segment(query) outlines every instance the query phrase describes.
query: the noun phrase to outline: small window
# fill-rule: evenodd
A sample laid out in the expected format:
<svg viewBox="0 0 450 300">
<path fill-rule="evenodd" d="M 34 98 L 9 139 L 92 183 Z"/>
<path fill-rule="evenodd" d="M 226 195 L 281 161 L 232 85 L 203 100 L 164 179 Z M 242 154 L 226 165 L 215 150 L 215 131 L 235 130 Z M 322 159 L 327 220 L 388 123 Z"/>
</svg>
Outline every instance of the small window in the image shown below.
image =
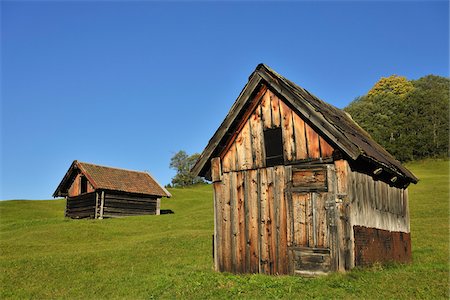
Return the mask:
<svg viewBox="0 0 450 300">
<path fill-rule="evenodd" d="M 264 138 L 266 157 L 266 166 L 269 167 L 277 165 L 281 165 L 284 163 L 283 154 L 283 149 L 282 134 L 281 127 L 277 127 L 279 128 L 267 129 L 264 132 Z"/>
<path fill-rule="evenodd" d="M 87 191 L 87 186 L 88 182 L 85 176 L 81 176 L 80 181 L 80 194 L 86 193 Z"/>
</svg>

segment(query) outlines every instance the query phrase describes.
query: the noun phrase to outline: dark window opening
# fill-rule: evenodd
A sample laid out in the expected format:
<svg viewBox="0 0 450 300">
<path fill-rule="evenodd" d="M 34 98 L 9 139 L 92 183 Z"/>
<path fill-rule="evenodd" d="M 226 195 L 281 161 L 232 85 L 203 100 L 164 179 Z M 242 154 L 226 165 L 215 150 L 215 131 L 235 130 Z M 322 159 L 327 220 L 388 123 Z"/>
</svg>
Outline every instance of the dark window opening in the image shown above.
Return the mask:
<svg viewBox="0 0 450 300">
<path fill-rule="evenodd" d="M 266 166 L 271 167 L 277 165 L 281 165 L 284 163 L 283 154 L 283 150 L 282 133 L 281 126 L 277 128 L 267 129 L 264 132 L 264 140 L 266 156 Z"/>
<path fill-rule="evenodd" d="M 80 193 L 82 194 L 87 192 L 87 184 L 88 182 L 85 176 L 81 176 L 80 183 Z"/>
</svg>

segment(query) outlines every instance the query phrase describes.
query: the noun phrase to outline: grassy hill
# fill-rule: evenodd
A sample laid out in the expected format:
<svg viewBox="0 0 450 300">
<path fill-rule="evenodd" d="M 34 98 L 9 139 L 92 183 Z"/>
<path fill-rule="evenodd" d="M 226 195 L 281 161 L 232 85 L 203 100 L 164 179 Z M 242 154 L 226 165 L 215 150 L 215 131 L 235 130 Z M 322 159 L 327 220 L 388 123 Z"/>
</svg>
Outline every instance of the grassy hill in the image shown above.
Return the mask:
<svg viewBox="0 0 450 300">
<path fill-rule="evenodd" d="M 172 209 L 176 214 L 100 220 L 71 220 L 63 218 L 64 204 L 63 200 L 35 201 L 0 201 L 1 281 L 1 298 L 186 298 L 229 298 L 239 296 L 245 298 L 421 298 L 449 298 L 449 161 L 428 160 L 407 165 L 421 180 L 419 184 L 410 188 L 410 201 L 413 260 L 412 265 L 391 265 L 387 267 L 376 266 L 368 269 L 357 269 L 345 274 L 335 274 L 318 278 L 305 278 L 290 276 L 238 275 L 217 273 L 212 270 L 211 237 L 213 230 L 212 190 L 210 186 L 201 186 L 185 189 L 172 189 L 173 198 L 162 201 L 162 209 Z"/>
</svg>

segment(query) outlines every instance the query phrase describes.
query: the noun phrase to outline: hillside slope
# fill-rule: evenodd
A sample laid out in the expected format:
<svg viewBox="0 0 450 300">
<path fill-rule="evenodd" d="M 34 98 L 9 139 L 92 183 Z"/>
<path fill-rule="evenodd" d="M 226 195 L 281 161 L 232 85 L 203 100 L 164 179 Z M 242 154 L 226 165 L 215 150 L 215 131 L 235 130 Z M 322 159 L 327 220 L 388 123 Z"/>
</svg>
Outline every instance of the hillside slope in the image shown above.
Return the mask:
<svg viewBox="0 0 450 300">
<path fill-rule="evenodd" d="M 0 201 L 1 281 L 1 298 L 190 298 L 219 298 L 240 296 L 244 298 L 361 298 L 448 298 L 449 208 L 449 176 L 448 161 L 428 160 L 407 165 L 422 180 L 410 189 L 411 226 L 413 249 L 413 265 L 376 266 L 368 269 L 310 279 L 289 276 L 237 275 L 216 273 L 212 270 L 211 239 L 213 228 L 212 189 L 207 185 L 184 189 L 172 189 L 173 198 L 162 200 L 162 209 L 173 209 L 174 214 L 99 220 L 68 220 L 63 217 L 64 204 L 63 200 L 35 201 Z"/>
</svg>

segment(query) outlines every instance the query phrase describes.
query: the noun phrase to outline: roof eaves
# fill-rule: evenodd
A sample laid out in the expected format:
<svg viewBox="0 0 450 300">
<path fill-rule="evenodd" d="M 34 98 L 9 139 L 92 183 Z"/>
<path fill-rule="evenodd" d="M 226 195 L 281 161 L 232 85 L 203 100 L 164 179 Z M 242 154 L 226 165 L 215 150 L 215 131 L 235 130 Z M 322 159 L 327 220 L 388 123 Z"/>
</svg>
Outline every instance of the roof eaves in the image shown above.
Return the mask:
<svg viewBox="0 0 450 300">
<path fill-rule="evenodd" d="M 172 197 L 172 194 L 163 186 L 148 172 L 144 172 L 145 174 L 151 178 L 151 180 L 152 180 L 161 188 L 168 198 Z"/>
<path fill-rule="evenodd" d="M 224 120 L 214 134 L 201 154 L 199 158 L 194 166 L 190 171 L 196 176 L 203 176 L 206 172 L 205 168 L 214 152 L 214 151 L 222 140 L 230 128 L 237 116 L 240 112 L 258 86 L 262 79 L 260 75 L 255 71 L 250 75 L 249 80 L 241 92 L 231 108 L 228 113 Z"/>
</svg>

